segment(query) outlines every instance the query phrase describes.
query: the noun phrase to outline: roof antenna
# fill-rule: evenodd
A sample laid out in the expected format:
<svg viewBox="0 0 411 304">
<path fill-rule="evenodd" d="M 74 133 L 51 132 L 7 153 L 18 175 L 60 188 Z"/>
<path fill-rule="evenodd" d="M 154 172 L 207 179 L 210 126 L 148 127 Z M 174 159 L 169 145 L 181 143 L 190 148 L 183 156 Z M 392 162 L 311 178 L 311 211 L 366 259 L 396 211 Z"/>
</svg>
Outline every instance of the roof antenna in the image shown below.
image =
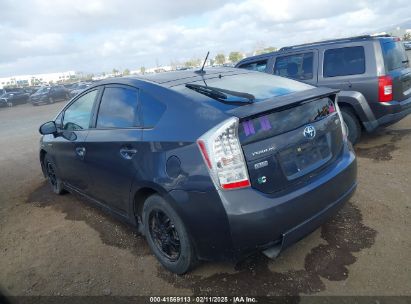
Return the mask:
<svg viewBox="0 0 411 304">
<path fill-rule="evenodd" d="M 195 71 L 195 73 L 202 75 L 203 75 L 207 72 L 204 71 L 204 67 L 208 58 L 210 52 L 208 50 L 206 57 L 200 70 Z"/>
</svg>

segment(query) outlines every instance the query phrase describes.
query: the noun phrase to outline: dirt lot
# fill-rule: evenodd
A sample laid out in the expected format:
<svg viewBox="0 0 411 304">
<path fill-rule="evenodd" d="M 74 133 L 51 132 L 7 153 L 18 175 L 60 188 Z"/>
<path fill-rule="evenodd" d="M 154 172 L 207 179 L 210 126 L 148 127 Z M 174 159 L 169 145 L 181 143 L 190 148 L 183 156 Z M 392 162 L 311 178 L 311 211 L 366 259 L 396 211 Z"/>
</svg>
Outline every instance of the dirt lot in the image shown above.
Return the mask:
<svg viewBox="0 0 411 304">
<path fill-rule="evenodd" d="M 55 196 L 49 190 L 41 174 L 38 159 L 39 124 L 52 118 L 62 104 L 37 107 L 28 105 L 0 109 L 0 289 L 7 295 L 201 295 L 237 295 L 241 294 L 256 295 L 411 295 L 411 189 L 410 185 L 411 153 L 411 116 L 397 124 L 372 136 L 365 136 L 357 147 L 359 170 L 359 186 L 355 195 L 342 211 L 323 226 L 306 238 L 286 251 L 274 262 L 259 254 L 237 265 L 226 263 L 204 263 L 188 275 L 178 277 L 163 270 L 149 251 L 144 239 L 122 224 L 117 222 L 73 195 Z"/>
</svg>

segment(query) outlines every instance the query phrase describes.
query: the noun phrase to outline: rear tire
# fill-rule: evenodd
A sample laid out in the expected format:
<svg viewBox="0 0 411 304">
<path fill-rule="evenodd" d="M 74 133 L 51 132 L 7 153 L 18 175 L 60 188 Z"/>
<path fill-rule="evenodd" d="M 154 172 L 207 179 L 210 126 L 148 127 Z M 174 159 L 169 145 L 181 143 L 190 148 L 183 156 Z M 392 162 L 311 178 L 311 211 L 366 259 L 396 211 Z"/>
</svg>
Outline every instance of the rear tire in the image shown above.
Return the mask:
<svg viewBox="0 0 411 304">
<path fill-rule="evenodd" d="M 342 108 L 341 111 L 342 116 L 347 130 L 348 139 L 353 145 L 357 143 L 359 140 L 361 136 L 361 126 L 359 121 L 356 116 L 351 109 L 346 108 Z"/>
<path fill-rule="evenodd" d="M 46 155 L 43 162 L 43 165 L 45 169 L 46 175 L 53 192 L 56 194 L 60 195 L 64 193 L 65 193 L 65 188 L 64 190 L 63 184 L 59 177 L 57 175 L 56 171 L 56 167 L 51 159 L 48 155 Z"/>
<path fill-rule="evenodd" d="M 153 195 L 148 197 L 144 204 L 143 211 L 144 234 L 151 249 L 161 264 L 170 271 L 177 274 L 183 274 L 190 270 L 195 263 L 196 259 L 192 244 L 185 227 L 181 219 L 171 206 L 159 195 Z"/>
</svg>

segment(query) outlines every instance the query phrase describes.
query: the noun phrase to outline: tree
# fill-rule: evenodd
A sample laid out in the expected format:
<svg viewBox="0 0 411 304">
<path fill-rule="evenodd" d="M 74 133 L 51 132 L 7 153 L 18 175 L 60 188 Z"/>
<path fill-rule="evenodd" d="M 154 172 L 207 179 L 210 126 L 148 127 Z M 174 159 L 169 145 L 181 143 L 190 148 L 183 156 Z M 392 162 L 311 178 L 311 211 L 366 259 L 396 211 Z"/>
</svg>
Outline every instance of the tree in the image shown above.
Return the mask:
<svg viewBox="0 0 411 304">
<path fill-rule="evenodd" d="M 112 74 L 117 75 L 117 73 L 120 71 L 114 68 L 112 70 Z"/>
<path fill-rule="evenodd" d="M 215 58 L 215 62 L 219 65 L 221 65 L 225 63 L 225 55 L 221 53 L 219 54 L 217 54 Z"/>
<path fill-rule="evenodd" d="M 201 65 L 202 64 L 201 59 L 193 59 L 186 61 L 184 64 L 184 66 L 188 68 L 197 67 Z"/>
<path fill-rule="evenodd" d="M 243 55 L 239 52 L 230 52 L 229 56 L 229 60 L 233 63 L 235 63 L 239 61 L 243 58 Z"/>
<path fill-rule="evenodd" d="M 145 74 L 146 69 L 143 65 L 140 69 L 140 73 L 143 74 Z"/>
<path fill-rule="evenodd" d="M 123 72 L 123 75 L 126 76 L 130 75 L 130 70 L 126 68 Z"/>
<path fill-rule="evenodd" d="M 411 41 L 411 32 L 406 32 L 403 37 L 403 40 L 406 41 Z"/>
<path fill-rule="evenodd" d="M 256 55 L 258 55 L 272 52 L 277 51 L 277 48 L 275 47 L 265 47 L 267 48 L 260 49 L 256 51 Z"/>
</svg>

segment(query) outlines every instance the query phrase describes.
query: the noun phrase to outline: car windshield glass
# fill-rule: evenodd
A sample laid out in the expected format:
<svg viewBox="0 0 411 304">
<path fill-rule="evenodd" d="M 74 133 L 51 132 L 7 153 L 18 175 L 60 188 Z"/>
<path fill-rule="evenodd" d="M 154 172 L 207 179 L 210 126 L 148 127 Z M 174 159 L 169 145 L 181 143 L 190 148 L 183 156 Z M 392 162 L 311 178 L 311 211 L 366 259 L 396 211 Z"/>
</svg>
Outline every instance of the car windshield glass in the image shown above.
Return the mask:
<svg viewBox="0 0 411 304">
<path fill-rule="evenodd" d="M 252 95 L 254 103 L 277 96 L 286 95 L 294 92 L 306 90 L 312 88 L 311 86 L 300 82 L 285 78 L 258 72 L 247 73 L 234 75 L 225 75 L 209 79 L 196 81 L 187 85 L 189 86 L 194 84 L 199 86 L 212 88 L 218 94 L 230 95 L 227 91 L 232 93 L 231 94 L 230 98 L 238 100 L 241 102 L 251 102 L 248 100 Z M 211 96 L 211 98 L 218 99 Z"/>
<path fill-rule="evenodd" d="M 45 88 L 41 88 L 36 92 L 39 93 L 45 93 L 49 91 L 51 89 L 48 87 L 43 87 Z"/>
<path fill-rule="evenodd" d="M 408 65 L 407 59 L 408 60 L 403 44 L 398 40 L 389 39 L 388 41 L 383 41 L 382 40 L 381 45 L 383 52 L 385 65 L 387 70 L 390 71 L 403 67 Z"/>
</svg>

